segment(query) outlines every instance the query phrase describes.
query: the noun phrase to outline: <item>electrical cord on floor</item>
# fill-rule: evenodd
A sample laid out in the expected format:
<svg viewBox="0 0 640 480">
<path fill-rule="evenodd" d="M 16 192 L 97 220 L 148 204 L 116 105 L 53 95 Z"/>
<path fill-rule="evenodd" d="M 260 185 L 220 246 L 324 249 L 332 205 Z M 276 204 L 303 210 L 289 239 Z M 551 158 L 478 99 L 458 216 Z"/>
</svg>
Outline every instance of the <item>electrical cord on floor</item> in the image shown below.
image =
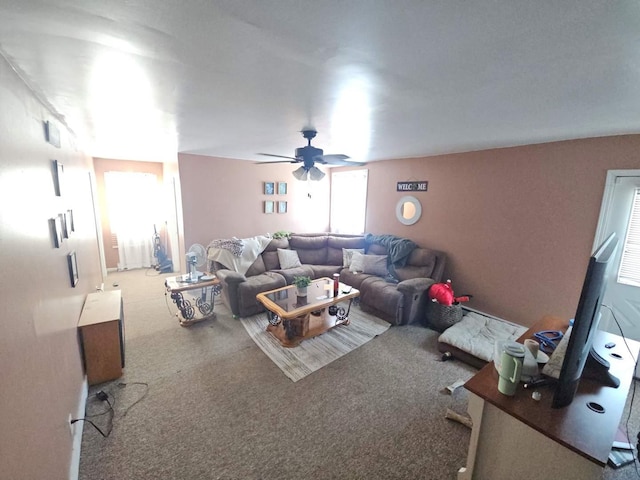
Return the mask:
<svg viewBox="0 0 640 480">
<path fill-rule="evenodd" d="M 129 411 L 137 404 L 145 398 L 148 393 L 149 387 L 148 383 L 144 382 L 131 382 L 127 383 L 121 382 L 117 384 L 119 388 L 124 388 L 130 385 L 141 385 L 145 387 L 145 390 L 141 397 L 139 398 L 132 404 L 125 409 L 122 416 L 126 416 Z"/>
<path fill-rule="evenodd" d="M 628 440 L 629 438 L 629 424 L 636 392 L 636 385 L 635 374 L 638 364 L 638 359 L 634 357 L 628 344 L 621 326 L 617 319 L 613 310 L 610 306 L 602 304 L 603 307 L 607 308 L 610 312 L 614 321 L 618 328 L 629 353 L 635 362 L 634 373 L 632 380 L 633 386 L 628 415 L 625 422 L 625 433 Z M 638 465 L 638 457 L 636 451 L 635 453 L 632 448 L 632 453 L 634 456 L 634 467 L 637 475 L 640 479 L 640 471 Z M 637 447 L 640 452 L 640 431 L 637 436 L 638 443 Z"/>
<path fill-rule="evenodd" d="M 112 393 L 113 403 L 109 400 L 109 394 L 100 389 L 100 391 L 88 398 L 95 398 L 108 404 L 108 409 L 104 411 L 95 414 L 87 415 L 85 417 L 77 419 L 72 419 L 70 423 L 74 424 L 81 421 L 91 424 L 105 439 L 109 436 L 113 429 L 113 423 L 115 416 L 115 410 L 116 398 Z M 122 414 L 123 417 L 126 416 L 131 409 L 145 398 L 149 389 L 148 383 L 144 382 L 131 382 L 127 383 L 121 382 L 116 385 L 121 388 L 124 388 L 131 385 L 141 385 L 145 387 L 143 394 L 133 403 L 126 408 Z M 106 430 L 102 429 L 90 419 L 105 415 L 110 413 Z"/>
<path fill-rule="evenodd" d="M 115 415 L 115 411 L 113 407 L 115 404 L 115 399 L 113 405 L 109 400 L 108 394 L 101 390 L 93 396 L 99 400 L 104 401 L 110 406 L 107 410 L 98 414 L 88 415 L 83 418 L 76 419 L 72 419 L 70 423 L 73 424 L 82 421 L 91 424 L 105 439 L 109 436 L 113 428 L 113 420 Z M 93 418 L 107 414 L 107 413 L 111 413 L 111 414 L 108 420 L 108 424 L 106 432 L 99 427 L 91 420 L 88 418 Z"/>
</svg>

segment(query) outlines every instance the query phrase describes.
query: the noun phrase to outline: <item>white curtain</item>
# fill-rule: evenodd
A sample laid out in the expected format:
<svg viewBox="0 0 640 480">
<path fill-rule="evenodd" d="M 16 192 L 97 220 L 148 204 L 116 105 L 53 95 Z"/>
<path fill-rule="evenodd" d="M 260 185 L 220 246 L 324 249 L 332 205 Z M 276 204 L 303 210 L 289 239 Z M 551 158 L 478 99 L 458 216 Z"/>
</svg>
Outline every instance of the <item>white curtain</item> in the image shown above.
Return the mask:
<svg viewBox="0 0 640 480">
<path fill-rule="evenodd" d="M 159 200 L 159 186 L 155 175 L 146 173 L 126 172 L 105 172 L 105 185 L 111 230 L 117 237 L 119 256 L 118 270 L 149 267 L 154 264 L 153 249 L 153 228 L 157 219 Z"/>
<path fill-rule="evenodd" d="M 367 183 L 368 179 L 368 169 L 360 169 L 350 171 L 332 172 L 331 177 L 331 200 L 330 223 L 330 231 L 334 233 L 359 234 L 364 233 L 366 216 Z"/>
</svg>

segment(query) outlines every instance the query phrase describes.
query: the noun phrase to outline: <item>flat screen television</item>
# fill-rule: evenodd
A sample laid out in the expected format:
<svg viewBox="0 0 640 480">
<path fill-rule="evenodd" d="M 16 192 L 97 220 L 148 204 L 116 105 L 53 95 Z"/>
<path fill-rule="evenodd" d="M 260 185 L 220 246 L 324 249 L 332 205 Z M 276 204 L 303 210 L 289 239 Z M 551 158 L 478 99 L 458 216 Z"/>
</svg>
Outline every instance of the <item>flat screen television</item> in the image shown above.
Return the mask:
<svg viewBox="0 0 640 480">
<path fill-rule="evenodd" d="M 617 248 L 618 242 L 614 232 L 597 248 L 590 258 L 573 324 L 569 338 L 553 398 L 552 407 L 559 408 L 569 405 L 575 396 L 581 377 L 586 377 L 597 380 L 604 385 L 616 388 L 620 385 L 619 379 L 609 373 L 610 363 L 597 353 L 592 347 L 594 336 L 597 330 L 601 315 L 600 309 L 602 300 Z"/>
</svg>

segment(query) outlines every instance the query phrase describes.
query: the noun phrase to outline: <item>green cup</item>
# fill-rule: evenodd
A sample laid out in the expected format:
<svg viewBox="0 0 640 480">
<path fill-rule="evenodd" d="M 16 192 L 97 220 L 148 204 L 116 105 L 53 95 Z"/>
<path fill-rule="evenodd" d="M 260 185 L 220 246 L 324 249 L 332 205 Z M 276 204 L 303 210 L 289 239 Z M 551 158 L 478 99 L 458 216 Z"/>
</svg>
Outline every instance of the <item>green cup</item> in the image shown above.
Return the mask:
<svg viewBox="0 0 640 480">
<path fill-rule="evenodd" d="M 503 351 L 501 357 L 501 363 L 499 375 L 498 388 L 499 392 L 510 397 L 514 395 L 521 376 L 525 352 L 525 347 L 517 342 L 506 342 L 503 347 Z"/>
</svg>

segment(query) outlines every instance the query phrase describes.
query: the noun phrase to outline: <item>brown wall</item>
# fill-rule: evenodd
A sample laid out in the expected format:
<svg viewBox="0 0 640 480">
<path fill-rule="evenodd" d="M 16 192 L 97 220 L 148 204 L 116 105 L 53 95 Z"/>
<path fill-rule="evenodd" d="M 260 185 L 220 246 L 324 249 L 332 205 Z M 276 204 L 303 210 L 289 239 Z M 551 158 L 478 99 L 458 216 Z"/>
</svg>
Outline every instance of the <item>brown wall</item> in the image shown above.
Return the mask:
<svg viewBox="0 0 640 480">
<path fill-rule="evenodd" d="M 163 163 L 119 160 L 99 158 L 94 158 L 93 161 L 96 175 L 97 191 L 101 216 L 101 220 L 103 240 L 105 248 L 105 260 L 107 268 L 113 269 L 118 267 L 119 255 L 117 248 L 113 248 L 111 237 L 112 234 L 109 220 L 106 193 L 104 179 L 104 173 L 111 171 L 122 171 L 129 172 L 148 173 L 156 175 L 159 184 L 162 185 L 163 179 Z M 161 232 L 162 238 L 164 238 L 164 232 Z M 153 232 L 148 234 L 152 236 Z"/>
<path fill-rule="evenodd" d="M 443 250 L 448 253 L 447 277 L 451 278 L 456 292 L 474 294 L 470 306 L 527 326 L 548 312 L 569 318 L 574 315 L 582 280 L 593 244 L 607 169 L 640 169 L 640 135 L 570 141 L 432 157 L 373 162 L 368 164 L 369 176 L 366 230 L 372 233 L 389 233 L 413 239 L 421 245 Z M 282 229 L 297 231 L 324 231 L 328 222 L 328 208 L 313 214 L 313 224 L 305 225 L 310 210 L 304 182 L 290 181 L 293 164 L 255 165 L 245 162 L 180 154 L 180 176 L 182 182 L 186 246 L 196 241 L 205 244 L 213 238 L 246 237 Z M 412 226 L 403 226 L 395 218 L 396 203 L 404 193 L 396 192 L 396 181 L 429 180 L 428 192 L 414 194 L 422 203 L 423 213 L 419 222 Z M 265 196 L 260 193 L 262 180 L 286 180 L 294 193 L 289 195 L 291 216 L 263 215 L 260 209 Z M 328 193 L 320 202 L 328 205 Z"/>
<path fill-rule="evenodd" d="M 424 158 L 369 163 L 369 185 L 367 230 L 376 233 L 390 233 L 411 238 L 421 244 L 446 251 L 450 255 L 446 275 L 452 280 L 455 292 L 474 294 L 471 306 L 527 326 L 546 313 L 570 318 L 574 315 L 587 262 L 593 246 L 607 169 L 640 169 L 640 135 L 570 141 Z M 429 180 L 428 192 L 414 194 L 422 203 L 423 213 L 419 223 L 405 227 L 395 220 L 395 204 L 404 193 L 395 192 L 396 182 L 404 180 Z"/>
<path fill-rule="evenodd" d="M 0 401 L 0 477 L 16 479 L 68 478 L 72 448 L 72 441 L 68 417 L 77 415 L 83 393 L 83 372 L 76 327 L 86 294 L 102 283 L 89 176 L 92 169 L 91 158 L 78 151 L 69 132 L 58 123 L 63 148 L 55 148 L 45 142 L 42 121 L 55 119 L 35 98 L 0 55 L 0 186 L 0 239 L 2 250 L 0 257 L 1 308 L 0 325 L 0 363 L 2 367 Z M 68 209 L 73 209 L 75 230 L 59 249 L 54 247 L 47 220 Z M 65 165 L 62 197 L 55 196 L 51 164 L 53 158 Z M 67 264 L 67 254 L 76 250 L 80 281 L 76 288 L 71 288 Z"/>
<path fill-rule="evenodd" d="M 194 243 L 200 243 L 206 246 L 213 239 L 234 237 L 244 238 L 283 230 L 301 232 L 327 231 L 329 220 L 329 174 L 318 182 L 297 181 L 291 174 L 298 166 L 289 163 L 256 165 L 252 162 L 185 154 L 179 154 L 179 172 L 182 194 L 182 207 L 184 219 L 184 243 L 187 249 Z M 265 181 L 285 181 L 288 187 L 288 195 L 263 195 L 263 185 Z M 287 201 L 289 211 L 285 214 L 263 214 L 264 200 Z"/>
</svg>

